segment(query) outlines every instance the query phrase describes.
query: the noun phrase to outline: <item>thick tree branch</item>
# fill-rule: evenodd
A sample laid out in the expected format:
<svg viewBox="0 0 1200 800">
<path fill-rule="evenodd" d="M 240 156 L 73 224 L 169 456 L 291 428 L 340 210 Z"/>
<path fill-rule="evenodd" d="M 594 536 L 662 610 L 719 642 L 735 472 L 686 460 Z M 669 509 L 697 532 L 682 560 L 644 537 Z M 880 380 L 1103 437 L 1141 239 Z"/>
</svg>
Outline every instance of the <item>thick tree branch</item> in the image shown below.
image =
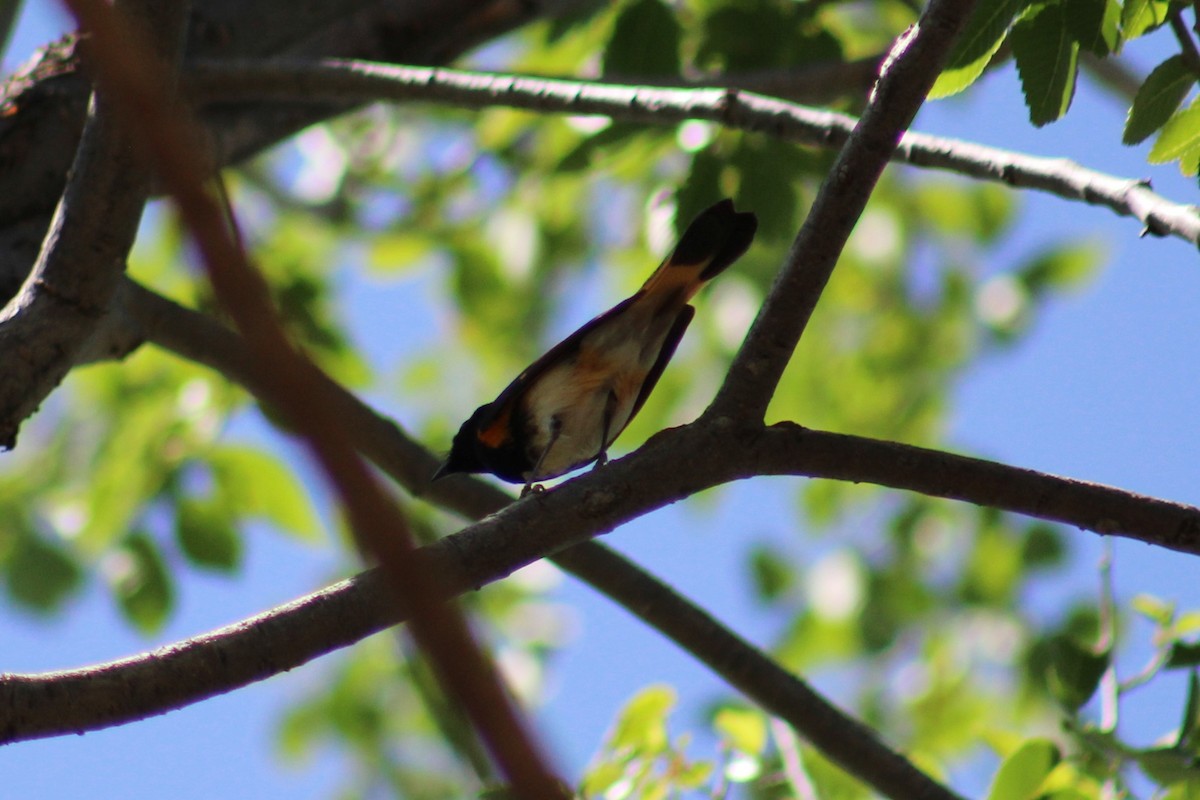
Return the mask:
<svg viewBox="0 0 1200 800">
<path fill-rule="evenodd" d="M 19 291 L 0 314 L 0 414 L 0 447 L 12 448 L 20 425 L 73 367 L 77 355 L 96 327 L 120 281 L 128 251 L 132 246 L 149 187 L 147 171 L 135 148 L 136 136 L 115 118 L 109 97 L 103 92 L 93 96 L 71 177 L 55 212 L 38 260 Z M 117 7 L 138 20 L 138 33 L 161 46 L 155 55 L 158 75 L 176 74 L 186 12 L 186 2 L 159 3 L 125 2 Z"/>
<path fill-rule="evenodd" d="M 636 453 L 542 495 L 535 495 L 427 549 L 446 575 L 448 592 L 483 585 L 545 555 L 606 531 L 635 516 L 711 486 L 755 474 L 793 474 L 861 480 L 1021 510 L 1049 519 L 1123 533 L 1187 552 L 1200 553 L 1200 509 L 1146 498 L 1117 490 L 924 449 L 802 429 L 791 425 L 738 427 L 720 421 L 663 432 Z M 270 614 L 152 654 L 99 667 L 41 676 L 6 676 L 0 683 L 1 732 L 7 741 L 94 728 L 164 712 L 294 666 L 365 636 L 395 621 L 377 577 L 366 575 Z M 615 556 L 593 546 L 559 553 L 562 566 L 593 582 L 703 659 L 756 701 L 780 714 L 851 769 L 861 758 L 885 759 L 875 767 L 887 771 L 895 768 L 894 754 L 878 753 L 853 734 L 855 723 L 833 717 L 833 710 L 806 702 L 807 689 L 751 650 L 741 651 L 706 615 Z M 487 509 L 490 487 L 483 487 L 475 504 Z M 887 787 L 874 785 L 892 796 L 921 796 Z M 717 450 L 723 459 L 701 457 Z"/>
<path fill-rule="evenodd" d="M 1200 553 L 1200 510 L 1099 486 L 953 455 L 855 437 L 809 431 L 790 425 L 738 428 L 719 420 L 708 426 L 695 425 L 660 434 L 647 449 L 661 454 L 657 463 L 642 464 L 640 452 L 545 495 L 546 501 L 569 489 L 573 498 L 539 512 L 524 502 L 504 513 L 525 512 L 506 525 L 516 542 L 532 532 L 544 537 L 537 551 L 512 556 L 510 546 L 473 527 L 433 547 L 448 552 L 456 588 L 483 585 L 578 537 L 566 533 L 561 509 L 589 503 L 598 508 L 629 505 L 631 489 L 661 489 L 636 501 L 641 510 L 621 514 L 623 520 L 717 483 L 763 473 L 861 480 L 1015 510 L 1102 531 L 1123 532 L 1145 541 Z M 9 676 L 0 683 L 1 727 L 12 740 L 118 724 L 200 700 L 294 666 L 381 629 L 396 618 L 385 608 L 376 577 L 364 576 L 288 607 L 278 620 L 272 613 L 144 657 L 48 676 Z M 853 735 L 857 724 L 846 718 L 843 733 L 827 741 L 819 726 L 830 719 L 827 705 L 803 702 L 808 689 L 753 650 L 728 659 L 728 630 L 714 635 L 726 644 L 709 651 L 707 615 L 598 543 L 588 542 L 560 552 L 555 561 L 642 617 L 714 668 L 752 699 L 786 719 L 838 761 L 857 771 L 858 759 L 867 758 L 887 770 L 895 755 L 876 751 Z M 428 486 L 436 458 L 351 395 L 339 389 L 338 409 L 353 444 L 406 487 L 475 519 L 497 511 L 511 500 L 489 484 L 462 478 Z M 126 292 L 129 314 L 141 325 L 148 339 L 218 370 L 256 392 L 262 375 L 254 370 L 244 339 L 206 316 L 183 308 L 130 282 Z M 879 791 L 896 796 L 914 797 L 912 786 L 903 791 L 876 785 Z M 722 460 L 696 457 L 715 448 L 725 455 Z M 342 591 L 377 597 L 344 601 Z M 619 522 L 610 520 L 594 530 L 607 530 Z M 293 623 L 308 634 L 288 634 Z M 638 598 L 656 598 L 648 610 Z M 255 631 L 259 623 L 270 626 L 266 634 Z M 684 485 L 666 486 L 668 478 Z"/>
<path fill-rule="evenodd" d="M 550 558 L 558 565 L 618 602 L 681 645 L 750 698 L 787 721 L 825 753 L 890 797 L 927 797 L 951 800 L 949 793 L 880 742 L 865 727 L 841 713 L 804 683 L 639 567 L 597 542 L 582 542 Z M 333 384 L 340 399 L 337 404 L 351 444 L 413 494 L 425 494 L 442 506 L 478 520 L 509 505 L 513 498 L 489 484 L 467 477 L 430 484 L 428 480 L 439 462 L 434 455 L 348 392 Z M 177 305 L 131 283 L 130 313 L 144 328 L 148 339 L 178 354 L 212 367 L 255 392 L 259 382 L 241 337 L 206 316 Z M 372 615 L 351 630 L 338 630 L 338 636 L 358 637 L 377 630 L 378 616 Z M 476 586 L 494 577 L 475 576 Z M 206 648 L 211 641 L 207 637 L 198 642 Z M 147 690 L 159 685 L 156 677 Z"/>
<path fill-rule="evenodd" d="M 764 428 L 717 419 L 659 433 L 646 446 L 683 449 L 677 467 L 665 462 L 644 483 L 660 486 L 665 479 L 704 488 L 757 475 L 790 475 L 868 483 L 1010 511 L 1107 535 L 1115 535 L 1200 556 L 1200 509 L 1107 486 L 940 451 L 862 437 L 810 430 L 786 422 Z M 396 425 L 326 378 L 352 444 L 409 491 L 469 518 L 479 519 L 498 510 L 512 499 L 491 485 L 457 475 L 432 485 L 429 480 L 439 460 Z M 149 340 L 190 359 L 213 368 L 258 394 L 261 377 L 254 371 L 242 338 L 205 315 L 182 307 L 131 282 L 129 311 Z M 666 504 L 687 496 L 672 491 L 652 492 L 648 503 Z M 689 454 L 702 456 L 706 446 L 722 453 L 722 460 L 700 457 L 693 464 Z"/>
</svg>

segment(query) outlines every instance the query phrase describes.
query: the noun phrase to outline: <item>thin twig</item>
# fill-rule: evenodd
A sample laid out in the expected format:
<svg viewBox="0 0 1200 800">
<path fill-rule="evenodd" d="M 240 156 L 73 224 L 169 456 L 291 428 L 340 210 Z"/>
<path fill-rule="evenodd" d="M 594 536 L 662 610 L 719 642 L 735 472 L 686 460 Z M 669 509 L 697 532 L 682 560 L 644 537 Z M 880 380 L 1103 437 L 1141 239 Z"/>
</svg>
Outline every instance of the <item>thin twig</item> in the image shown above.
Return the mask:
<svg viewBox="0 0 1200 800">
<path fill-rule="evenodd" d="M 1195 76 L 1200 76 L 1200 53 L 1183 17 L 1182 10 L 1177 7 L 1171 7 L 1168 13 L 1168 22 L 1181 47 L 1181 53 L 1185 63 Z"/>
<path fill-rule="evenodd" d="M 67 0 L 94 48 L 96 77 L 116 99 L 115 108 L 128 122 L 137 122 L 140 141 L 195 239 L 214 291 L 248 341 L 251 357 L 262 374 L 263 397 L 282 413 L 323 471 L 365 552 L 380 562 L 397 600 L 409 613 L 413 636 L 430 656 L 449 691 L 464 706 L 518 796 L 532 800 L 566 797 L 566 790 L 549 769 L 491 663 L 483 656 L 460 613 L 440 600 L 439 575 L 418 552 L 399 510 L 342 434 L 340 420 L 315 367 L 288 343 L 270 302 L 266 284 L 234 243 L 220 206 L 204 188 L 207 166 L 197 154 L 195 131 L 183 114 L 168 115 L 170 95 L 148 68 L 150 63 L 103 0 Z"/>
<path fill-rule="evenodd" d="M 211 62 L 202 60 L 190 65 L 186 83 L 199 100 L 211 103 L 247 99 L 281 102 L 327 102 L 334 99 L 434 102 L 468 108 L 504 106 L 548 113 L 594 114 L 642 124 L 673 125 L 688 119 L 699 119 L 806 145 L 830 148 L 843 146 L 858 119 L 841 113 L 807 107 L 747 92 L 724 89 L 668 89 L 590 82 L 341 61 L 302 62 L 270 61 Z M 1039 157 L 949 138 L 907 131 L 892 158 L 914 166 L 950 171 L 967 177 L 1043 192 L 1110 208 L 1117 215 L 1137 218 L 1146 234 L 1177 237 L 1194 245 L 1200 243 L 1200 217 L 1192 206 L 1176 203 L 1153 192 L 1144 180 L 1125 178 L 1087 169 L 1067 159 Z"/>
</svg>

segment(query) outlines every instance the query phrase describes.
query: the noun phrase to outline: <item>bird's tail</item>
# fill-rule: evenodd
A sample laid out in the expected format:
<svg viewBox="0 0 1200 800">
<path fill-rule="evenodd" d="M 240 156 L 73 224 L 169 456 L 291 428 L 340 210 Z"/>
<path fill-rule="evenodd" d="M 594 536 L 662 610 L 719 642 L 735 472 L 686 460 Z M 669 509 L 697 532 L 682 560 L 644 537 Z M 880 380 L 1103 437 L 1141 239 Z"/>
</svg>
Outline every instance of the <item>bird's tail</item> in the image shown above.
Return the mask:
<svg viewBox="0 0 1200 800">
<path fill-rule="evenodd" d="M 693 220 L 672 252 L 643 285 L 642 292 L 648 294 L 672 293 L 682 291 L 685 303 L 707 282 L 718 275 L 740 257 L 749 248 L 757 228 L 757 218 L 752 212 L 736 212 L 731 199 L 724 199 L 704 211 Z"/>
</svg>

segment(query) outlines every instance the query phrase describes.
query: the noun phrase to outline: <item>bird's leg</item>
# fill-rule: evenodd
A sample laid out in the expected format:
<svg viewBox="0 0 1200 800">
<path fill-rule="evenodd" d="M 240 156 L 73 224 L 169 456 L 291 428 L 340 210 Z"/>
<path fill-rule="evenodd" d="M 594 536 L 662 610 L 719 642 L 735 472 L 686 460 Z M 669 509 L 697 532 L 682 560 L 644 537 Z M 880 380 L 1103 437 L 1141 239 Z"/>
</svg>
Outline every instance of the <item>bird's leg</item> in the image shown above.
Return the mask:
<svg viewBox="0 0 1200 800">
<path fill-rule="evenodd" d="M 532 470 L 528 475 L 528 479 L 520 494 L 522 498 L 532 492 L 536 493 L 543 490 L 540 485 L 534 485 L 534 481 L 540 473 L 542 465 L 562 431 L 562 421 L 560 417 L 552 416 L 550 422 L 550 433 L 548 441 Z"/>
<path fill-rule="evenodd" d="M 602 420 L 600 444 L 600 449 L 593 470 L 606 464 L 608 460 L 607 451 L 609 433 L 618 402 L 616 392 L 610 389 L 606 402 Z"/>
</svg>

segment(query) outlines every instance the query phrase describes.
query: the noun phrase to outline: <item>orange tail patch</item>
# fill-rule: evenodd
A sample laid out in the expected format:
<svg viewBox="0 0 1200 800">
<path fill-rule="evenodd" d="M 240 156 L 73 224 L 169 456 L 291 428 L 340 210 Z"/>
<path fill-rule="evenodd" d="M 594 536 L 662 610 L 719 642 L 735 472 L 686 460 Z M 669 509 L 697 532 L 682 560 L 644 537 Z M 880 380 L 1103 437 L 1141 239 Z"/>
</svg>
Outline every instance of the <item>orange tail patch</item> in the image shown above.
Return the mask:
<svg viewBox="0 0 1200 800">
<path fill-rule="evenodd" d="M 732 200 L 725 199 L 705 210 L 691 223 L 670 255 L 650 277 L 642 287 L 644 293 L 652 294 L 683 293 L 685 303 L 708 281 L 717 276 L 747 250 L 756 232 L 757 220 L 753 213 L 735 211 Z"/>
</svg>

